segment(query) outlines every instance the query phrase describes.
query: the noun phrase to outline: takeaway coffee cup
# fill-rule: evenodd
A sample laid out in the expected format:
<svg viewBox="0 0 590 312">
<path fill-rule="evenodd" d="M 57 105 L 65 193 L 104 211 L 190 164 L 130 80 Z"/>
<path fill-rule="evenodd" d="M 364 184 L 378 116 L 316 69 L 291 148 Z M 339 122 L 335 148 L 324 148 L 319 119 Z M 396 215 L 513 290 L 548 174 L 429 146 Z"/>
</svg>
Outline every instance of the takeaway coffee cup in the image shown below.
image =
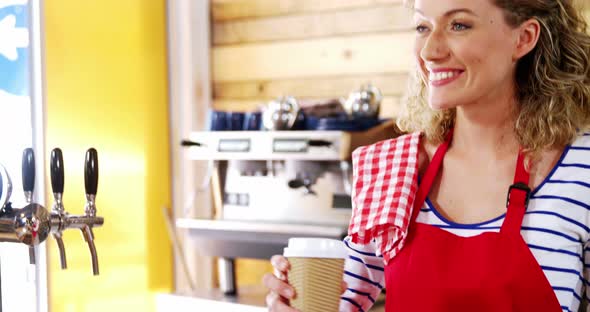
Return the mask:
<svg viewBox="0 0 590 312">
<path fill-rule="evenodd" d="M 291 268 L 288 274 L 289 283 L 295 288 L 296 296 L 291 302 L 291 306 L 303 312 L 314 312 L 316 311 L 337 312 L 339 308 L 340 296 L 342 292 L 341 283 L 343 278 L 344 262 L 348 254 L 347 250 L 342 241 L 329 239 L 317 238 L 290 238 L 288 245 L 284 250 L 284 255 L 290 262 Z"/>
</svg>

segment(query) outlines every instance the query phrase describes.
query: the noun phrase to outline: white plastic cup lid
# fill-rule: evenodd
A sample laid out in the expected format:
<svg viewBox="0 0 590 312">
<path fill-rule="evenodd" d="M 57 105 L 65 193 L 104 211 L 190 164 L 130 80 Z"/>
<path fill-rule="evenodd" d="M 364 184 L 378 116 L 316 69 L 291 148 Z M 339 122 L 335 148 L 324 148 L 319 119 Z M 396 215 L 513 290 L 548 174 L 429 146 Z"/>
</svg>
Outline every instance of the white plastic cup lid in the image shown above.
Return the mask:
<svg viewBox="0 0 590 312">
<path fill-rule="evenodd" d="M 284 256 L 288 258 L 293 257 L 320 258 L 333 258 L 344 259 L 348 257 L 348 252 L 343 242 L 339 240 L 320 238 L 290 238 L 287 246 L 284 250 Z"/>
</svg>

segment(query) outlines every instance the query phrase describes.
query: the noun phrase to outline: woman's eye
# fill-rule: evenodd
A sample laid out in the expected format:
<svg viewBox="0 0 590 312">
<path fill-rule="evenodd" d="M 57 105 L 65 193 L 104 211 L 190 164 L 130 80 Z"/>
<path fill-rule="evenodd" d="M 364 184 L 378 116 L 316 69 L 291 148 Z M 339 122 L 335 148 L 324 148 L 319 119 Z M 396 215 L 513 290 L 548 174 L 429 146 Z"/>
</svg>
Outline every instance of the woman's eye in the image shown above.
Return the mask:
<svg viewBox="0 0 590 312">
<path fill-rule="evenodd" d="M 429 29 L 425 26 L 423 25 L 419 25 L 417 26 L 416 27 L 416 32 L 419 33 L 423 33 L 427 31 Z"/>
<path fill-rule="evenodd" d="M 469 29 L 470 27 L 464 24 L 460 23 L 453 23 L 451 27 L 453 31 L 463 31 Z"/>
</svg>

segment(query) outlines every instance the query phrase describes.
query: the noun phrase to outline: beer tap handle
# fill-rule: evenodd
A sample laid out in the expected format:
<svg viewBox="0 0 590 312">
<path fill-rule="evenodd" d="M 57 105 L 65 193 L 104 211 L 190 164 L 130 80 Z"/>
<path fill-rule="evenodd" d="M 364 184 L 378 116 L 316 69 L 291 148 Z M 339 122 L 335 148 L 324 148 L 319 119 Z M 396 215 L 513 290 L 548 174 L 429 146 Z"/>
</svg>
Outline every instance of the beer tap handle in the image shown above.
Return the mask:
<svg viewBox="0 0 590 312">
<path fill-rule="evenodd" d="M 60 198 L 59 199 L 61 203 L 61 196 L 64 190 L 64 172 L 63 155 L 61 149 L 56 148 L 51 151 L 50 167 L 51 185 L 55 197 L 58 193 Z"/>
<path fill-rule="evenodd" d="M 87 200 L 86 209 L 85 213 L 87 217 L 96 218 L 96 212 L 95 197 L 97 193 L 98 181 L 99 176 L 98 157 L 96 149 L 91 148 L 86 152 L 85 163 L 85 168 L 84 172 L 86 196 Z M 92 230 L 92 226 L 85 226 L 81 229 L 85 240 L 88 244 L 91 256 L 93 273 L 95 275 L 99 275 L 99 267 L 97 254 L 94 239 L 94 235 Z"/>
<path fill-rule="evenodd" d="M 85 181 L 85 188 L 87 196 L 92 196 L 92 197 L 96 196 L 97 192 L 98 180 L 99 176 L 98 169 L 98 158 L 96 149 L 91 148 L 86 152 L 85 165 L 84 175 Z"/>
<path fill-rule="evenodd" d="M 58 214 L 60 222 L 57 231 L 53 232 L 53 236 L 56 241 L 59 250 L 61 269 L 67 269 L 67 260 L 61 230 L 62 232 L 62 220 L 65 212 L 62 201 L 64 188 L 64 172 L 63 155 L 61 149 L 57 148 L 52 150 L 50 158 L 50 173 L 52 189 L 54 196 L 55 203 L 52 210 Z"/>
<path fill-rule="evenodd" d="M 27 148 L 23 151 L 22 164 L 22 174 L 23 188 L 26 197 L 27 203 L 32 203 L 32 197 L 34 189 L 35 179 L 35 161 L 34 152 L 32 148 Z"/>
</svg>

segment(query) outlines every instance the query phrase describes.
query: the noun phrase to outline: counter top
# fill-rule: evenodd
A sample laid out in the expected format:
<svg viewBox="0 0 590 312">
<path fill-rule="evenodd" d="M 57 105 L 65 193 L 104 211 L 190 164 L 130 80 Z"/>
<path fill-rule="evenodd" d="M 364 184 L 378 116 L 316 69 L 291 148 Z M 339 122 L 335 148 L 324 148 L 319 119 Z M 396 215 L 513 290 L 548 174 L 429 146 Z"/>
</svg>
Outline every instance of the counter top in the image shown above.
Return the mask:
<svg viewBox="0 0 590 312">
<path fill-rule="evenodd" d="M 185 294 L 158 294 L 156 297 L 156 312 L 174 312 L 190 310 L 197 311 L 201 311 L 232 312 L 236 311 L 251 312 L 259 312 L 266 311 L 265 302 L 266 290 L 261 286 L 239 288 L 239 296 L 225 296 L 218 289 L 210 290 L 201 290 Z"/>
<path fill-rule="evenodd" d="M 174 312 L 190 310 L 197 311 L 235 312 L 258 312 L 269 311 L 265 306 L 265 297 L 267 292 L 265 288 L 261 286 L 240 287 L 238 296 L 224 296 L 218 289 L 197 291 L 189 294 L 158 294 L 156 297 L 156 312 Z M 368 311 L 373 312 L 385 312 L 383 304 L 378 304 Z"/>
</svg>

